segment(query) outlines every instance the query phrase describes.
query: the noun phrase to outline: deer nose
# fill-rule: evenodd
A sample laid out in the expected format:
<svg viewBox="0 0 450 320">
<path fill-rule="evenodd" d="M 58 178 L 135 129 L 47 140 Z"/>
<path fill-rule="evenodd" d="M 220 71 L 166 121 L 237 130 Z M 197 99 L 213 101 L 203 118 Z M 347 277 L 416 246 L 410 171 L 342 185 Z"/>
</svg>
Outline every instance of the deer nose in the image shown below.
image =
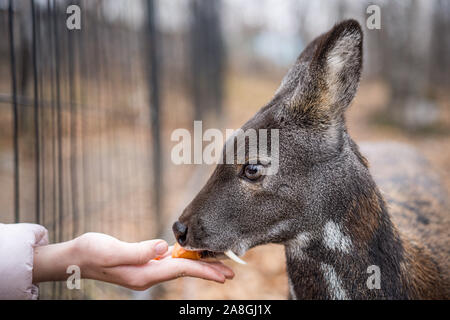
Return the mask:
<svg viewBox="0 0 450 320">
<path fill-rule="evenodd" d="M 173 231 L 176 239 L 181 246 L 183 246 L 186 242 L 186 237 L 188 229 L 187 226 L 182 223 L 178 221 L 177 221 L 173 224 L 172 229 Z"/>
</svg>

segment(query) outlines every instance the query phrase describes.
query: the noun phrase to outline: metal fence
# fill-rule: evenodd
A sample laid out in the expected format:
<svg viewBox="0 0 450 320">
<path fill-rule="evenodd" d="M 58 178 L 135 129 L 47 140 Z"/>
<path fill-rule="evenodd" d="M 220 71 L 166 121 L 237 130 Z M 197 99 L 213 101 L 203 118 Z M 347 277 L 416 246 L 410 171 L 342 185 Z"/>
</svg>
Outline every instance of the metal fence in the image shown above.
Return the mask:
<svg viewBox="0 0 450 320">
<path fill-rule="evenodd" d="M 88 231 L 104 232 L 128 241 L 137 241 L 156 236 L 160 230 L 159 217 L 162 195 L 159 191 L 162 183 L 159 107 L 159 80 L 157 46 L 153 1 L 139 2 L 144 11 L 142 22 L 108 13 L 108 3 L 103 1 L 0 1 L 0 73 L 0 108 L 1 139 L 0 144 L 1 210 L 0 217 L 2 222 L 28 222 L 39 223 L 47 227 L 51 242 L 65 241 Z M 71 298 L 112 297 L 123 294 L 118 288 L 102 296 L 106 285 L 86 282 L 87 290 L 70 292 L 62 283 L 41 285 L 41 298 Z M 82 9 L 82 30 L 69 30 L 66 25 L 67 7 L 73 3 Z M 127 11 L 127 1 L 115 1 L 115 9 Z"/>
</svg>

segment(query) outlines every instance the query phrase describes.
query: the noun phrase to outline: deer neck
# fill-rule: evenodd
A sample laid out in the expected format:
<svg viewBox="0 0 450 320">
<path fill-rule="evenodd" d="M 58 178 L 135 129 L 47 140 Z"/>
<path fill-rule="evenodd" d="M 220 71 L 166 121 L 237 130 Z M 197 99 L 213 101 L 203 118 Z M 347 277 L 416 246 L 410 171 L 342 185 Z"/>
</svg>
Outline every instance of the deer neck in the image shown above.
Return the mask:
<svg viewBox="0 0 450 320">
<path fill-rule="evenodd" d="M 372 187 L 357 193 L 353 192 L 348 199 L 342 199 L 338 205 L 334 202 L 331 209 L 342 208 L 340 212 L 335 212 L 334 217 L 345 217 L 345 219 L 340 218 L 326 220 L 320 230 L 300 232 L 296 237 L 285 245 L 290 293 L 292 299 L 378 299 L 383 298 L 400 299 L 424 297 L 434 297 L 433 287 L 439 287 L 438 271 L 423 248 L 413 245 L 401 236 L 391 221 L 384 201 L 374 183 Z"/>
</svg>

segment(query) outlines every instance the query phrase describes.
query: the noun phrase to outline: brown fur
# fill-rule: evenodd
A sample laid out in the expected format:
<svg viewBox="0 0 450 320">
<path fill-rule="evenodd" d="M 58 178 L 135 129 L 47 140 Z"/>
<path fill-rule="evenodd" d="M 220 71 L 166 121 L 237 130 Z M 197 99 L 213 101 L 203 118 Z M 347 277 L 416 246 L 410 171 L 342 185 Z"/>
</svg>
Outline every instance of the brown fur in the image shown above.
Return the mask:
<svg viewBox="0 0 450 320">
<path fill-rule="evenodd" d="M 450 222 L 446 197 L 438 177 L 426 160 L 410 147 L 394 143 L 364 145 L 363 151 L 370 157 L 372 164 L 372 173 L 383 190 L 389 206 L 389 214 L 398 230 L 404 250 L 403 258 L 400 262 L 403 283 L 408 289 L 408 296 L 418 299 L 448 299 L 450 295 L 449 263 L 450 237 L 448 230 Z"/>
</svg>

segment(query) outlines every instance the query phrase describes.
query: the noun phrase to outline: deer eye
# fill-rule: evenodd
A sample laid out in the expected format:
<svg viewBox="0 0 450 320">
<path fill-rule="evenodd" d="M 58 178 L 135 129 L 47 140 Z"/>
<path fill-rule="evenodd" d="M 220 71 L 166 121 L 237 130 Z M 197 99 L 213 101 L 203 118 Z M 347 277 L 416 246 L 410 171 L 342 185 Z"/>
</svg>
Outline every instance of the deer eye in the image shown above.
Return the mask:
<svg viewBox="0 0 450 320">
<path fill-rule="evenodd" d="M 250 180 L 254 181 L 258 179 L 262 176 L 263 170 L 263 169 L 262 165 L 258 164 L 248 164 L 244 167 L 244 171 L 243 172 L 246 178 Z"/>
</svg>

